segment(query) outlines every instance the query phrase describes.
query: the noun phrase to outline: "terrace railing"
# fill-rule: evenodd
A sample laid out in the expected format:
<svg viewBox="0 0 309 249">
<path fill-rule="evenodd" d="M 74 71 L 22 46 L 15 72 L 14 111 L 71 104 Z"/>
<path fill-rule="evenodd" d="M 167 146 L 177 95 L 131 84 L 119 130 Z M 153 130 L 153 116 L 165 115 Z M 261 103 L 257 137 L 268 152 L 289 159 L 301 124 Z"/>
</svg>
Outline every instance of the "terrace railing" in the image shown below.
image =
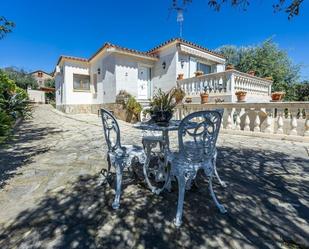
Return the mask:
<svg viewBox="0 0 309 249">
<path fill-rule="evenodd" d="M 215 73 L 208 74 L 196 77 L 189 78 L 177 81 L 177 85 L 182 88 L 185 92 L 187 97 L 198 97 L 203 92 L 205 87 L 208 89 L 210 96 L 225 96 L 225 102 L 235 102 L 235 92 L 241 90 L 246 91 L 248 100 L 257 101 L 268 101 L 270 98 L 272 81 L 267 79 L 258 77 L 245 73 L 240 72 L 236 70 L 228 70 L 223 72 Z"/>
<path fill-rule="evenodd" d="M 176 119 L 181 119 L 190 113 L 201 110 L 214 109 L 224 109 L 224 112 L 222 126 L 223 130 L 228 131 L 233 131 L 234 133 L 254 135 L 271 134 L 280 138 L 285 137 L 293 138 L 298 137 L 303 137 L 309 140 L 309 102 L 270 102 L 266 103 L 226 103 L 190 104 L 178 105 L 174 114 Z"/>
</svg>

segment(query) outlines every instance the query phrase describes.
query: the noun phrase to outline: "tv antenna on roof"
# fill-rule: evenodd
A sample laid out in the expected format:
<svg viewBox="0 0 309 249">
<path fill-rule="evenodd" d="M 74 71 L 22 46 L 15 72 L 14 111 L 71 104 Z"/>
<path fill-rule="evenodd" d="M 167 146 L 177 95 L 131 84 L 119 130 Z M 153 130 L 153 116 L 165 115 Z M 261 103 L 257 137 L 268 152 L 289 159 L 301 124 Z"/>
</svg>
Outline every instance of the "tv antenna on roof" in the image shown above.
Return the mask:
<svg viewBox="0 0 309 249">
<path fill-rule="evenodd" d="M 179 0 L 172 0 L 172 7 L 169 8 L 169 13 L 168 18 L 173 10 L 175 10 L 177 13 L 177 19 L 176 19 L 179 24 L 179 33 L 180 37 L 182 37 L 183 29 L 184 14 L 183 14 L 186 10 L 185 6 L 187 3 L 193 1 L 191 0 L 180 0 L 181 4 L 179 4 Z"/>
</svg>

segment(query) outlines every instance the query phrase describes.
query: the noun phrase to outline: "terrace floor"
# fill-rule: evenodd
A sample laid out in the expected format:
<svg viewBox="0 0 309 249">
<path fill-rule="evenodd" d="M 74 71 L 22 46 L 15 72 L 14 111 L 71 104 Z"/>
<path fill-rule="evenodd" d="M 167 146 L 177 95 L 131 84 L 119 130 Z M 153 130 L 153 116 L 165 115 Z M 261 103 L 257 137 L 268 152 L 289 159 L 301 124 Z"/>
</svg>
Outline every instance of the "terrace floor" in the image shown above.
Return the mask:
<svg viewBox="0 0 309 249">
<path fill-rule="evenodd" d="M 216 184 L 215 190 L 219 199 L 229 212 L 224 215 L 219 213 L 209 195 L 206 181 L 201 181 L 201 187 L 186 192 L 183 225 L 177 230 L 172 223 L 176 211 L 177 197 L 177 187 L 171 192 L 166 192 L 158 196 L 151 193 L 139 179 L 125 184 L 121 200 L 121 208 L 115 212 L 111 207 L 114 191 L 108 185 L 104 186 L 99 185 L 99 171 L 107 165 L 105 158 L 106 147 L 103 141 L 102 129 L 99 118 L 95 115 L 62 115 L 46 104 L 35 108 L 33 118 L 22 123 L 11 142 L 0 148 L 0 248 L 169 248 L 296 248 L 309 247 L 309 144 L 232 135 L 220 134 L 218 145 L 218 172 L 229 186 L 225 189 Z M 131 143 L 140 144 L 141 134 L 129 124 L 120 121 L 123 143 Z M 172 135 L 172 144 L 176 144 L 176 136 Z"/>
</svg>

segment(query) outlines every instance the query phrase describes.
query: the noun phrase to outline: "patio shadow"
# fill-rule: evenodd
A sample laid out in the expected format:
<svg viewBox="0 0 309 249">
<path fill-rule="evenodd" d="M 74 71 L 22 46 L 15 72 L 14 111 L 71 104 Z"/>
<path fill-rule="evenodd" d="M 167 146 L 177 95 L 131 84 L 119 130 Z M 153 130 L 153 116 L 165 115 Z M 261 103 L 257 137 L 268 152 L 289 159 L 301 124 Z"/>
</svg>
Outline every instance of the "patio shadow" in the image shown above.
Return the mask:
<svg viewBox="0 0 309 249">
<path fill-rule="evenodd" d="M 120 209 L 116 211 L 112 210 L 113 190 L 107 186 L 98 185 L 99 180 L 97 176 L 82 176 L 69 188 L 64 188 L 55 192 L 51 192 L 39 203 L 35 209 L 23 211 L 10 225 L 0 227 L 0 248 L 136 248 L 257 248 L 281 248 L 284 242 L 292 244 L 298 248 L 304 248 L 309 245 L 308 223 L 309 217 L 309 210 L 305 203 L 309 198 L 308 170 L 309 160 L 271 151 L 265 151 L 247 149 L 239 150 L 228 147 L 219 147 L 218 170 L 221 176 L 229 186 L 224 190 L 218 185 L 214 186 L 220 200 L 228 208 L 228 214 L 224 215 L 220 214 L 213 203 L 207 189 L 207 184 L 206 180 L 200 180 L 200 187 L 186 192 L 184 211 L 184 223 L 180 229 L 176 229 L 172 223 L 176 211 L 177 191 L 166 192 L 159 196 L 154 195 L 139 182 L 126 184 L 122 196 Z M 174 189 L 178 187 L 175 183 Z"/>
<path fill-rule="evenodd" d="M 32 158 L 37 155 L 48 152 L 50 148 L 50 145 L 41 143 L 36 145 L 31 142 L 43 139 L 48 135 L 64 132 L 58 129 L 48 127 L 40 128 L 32 126 L 32 119 L 23 121 L 22 125 L 18 128 L 10 141 L 6 143 L 0 145 L 0 189 L 4 187 L 7 181 L 15 175 L 18 168 L 23 166 L 23 167 L 32 162 Z"/>
</svg>

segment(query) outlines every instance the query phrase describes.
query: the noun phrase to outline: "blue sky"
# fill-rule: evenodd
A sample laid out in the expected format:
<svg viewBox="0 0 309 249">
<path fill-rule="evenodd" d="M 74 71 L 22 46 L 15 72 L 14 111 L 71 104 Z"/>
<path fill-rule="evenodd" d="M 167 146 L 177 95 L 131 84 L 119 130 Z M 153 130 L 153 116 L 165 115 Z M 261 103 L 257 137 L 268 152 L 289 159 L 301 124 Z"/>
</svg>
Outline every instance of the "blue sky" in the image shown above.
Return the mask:
<svg viewBox="0 0 309 249">
<path fill-rule="evenodd" d="M 115 0 L 111 1 L 95 0 L 10 0 L 1 2 L 0 14 L 16 23 L 16 27 L 13 32 L 0 42 L 0 67 L 11 66 L 16 66 L 29 70 L 43 69 L 49 72 L 53 70 L 60 55 L 69 55 L 88 58 L 106 41 L 130 48 L 141 50 L 147 50 L 166 40 L 179 35 L 175 12 L 168 19 L 168 10 L 171 0 Z M 285 13 L 273 13 L 272 4 L 275 0 L 253 0 L 247 11 L 225 5 L 220 12 L 215 12 L 207 6 L 206 0 L 193 0 L 185 13 L 183 38 L 199 44 L 211 49 L 227 44 L 242 46 L 257 44 L 270 37 L 282 48 L 286 50 L 295 63 L 302 64 L 301 79 L 309 79 L 309 2 L 305 0 L 299 16 L 289 21 Z"/>
</svg>

